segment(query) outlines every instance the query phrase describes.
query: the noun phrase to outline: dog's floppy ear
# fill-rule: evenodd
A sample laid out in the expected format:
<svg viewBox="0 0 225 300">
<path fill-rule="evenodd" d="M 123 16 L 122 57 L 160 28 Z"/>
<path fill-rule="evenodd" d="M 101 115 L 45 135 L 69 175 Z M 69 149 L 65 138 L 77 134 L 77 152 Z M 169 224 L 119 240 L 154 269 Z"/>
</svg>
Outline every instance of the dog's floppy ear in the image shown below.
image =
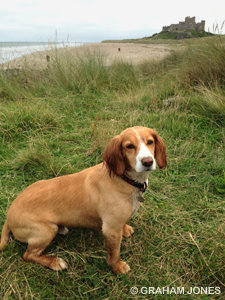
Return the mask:
<svg viewBox="0 0 225 300">
<path fill-rule="evenodd" d="M 125 169 L 125 164 L 124 159 L 122 153 L 121 137 L 118 135 L 111 139 L 108 145 L 105 150 L 104 154 L 103 155 L 103 162 L 106 166 L 110 175 L 115 175 L 120 176 L 124 173 Z"/>
<path fill-rule="evenodd" d="M 155 140 L 155 157 L 158 165 L 160 169 L 162 169 L 166 168 L 167 162 L 166 151 L 166 147 L 163 141 L 159 135 L 154 130 L 153 135 L 153 136 Z"/>
</svg>

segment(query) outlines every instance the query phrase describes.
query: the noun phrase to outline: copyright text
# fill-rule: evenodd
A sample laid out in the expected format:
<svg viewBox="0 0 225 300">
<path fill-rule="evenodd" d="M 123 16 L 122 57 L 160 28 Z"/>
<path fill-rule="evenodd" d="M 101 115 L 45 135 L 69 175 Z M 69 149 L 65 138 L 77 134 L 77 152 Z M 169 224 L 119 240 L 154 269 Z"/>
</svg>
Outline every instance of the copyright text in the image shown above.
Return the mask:
<svg viewBox="0 0 225 300">
<path fill-rule="evenodd" d="M 141 295 L 158 294 L 184 294 L 207 295 L 217 295 L 221 294 L 221 292 L 220 287 L 199 287 L 197 286 L 188 288 L 182 287 L 137 287 L 133 286 L 132 288 L 131 286 L 130 292 L 132 295 L 143 294 Z"/>
</svg>

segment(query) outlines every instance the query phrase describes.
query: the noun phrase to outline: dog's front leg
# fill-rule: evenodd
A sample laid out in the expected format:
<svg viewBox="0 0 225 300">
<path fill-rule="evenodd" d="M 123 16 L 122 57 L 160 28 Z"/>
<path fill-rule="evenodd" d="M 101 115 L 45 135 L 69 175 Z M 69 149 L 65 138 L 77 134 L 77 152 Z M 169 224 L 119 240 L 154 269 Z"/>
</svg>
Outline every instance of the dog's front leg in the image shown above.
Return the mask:
<svg viewBox="0 0 225 300">
<path fill-rule="evenodd" d="M 123 228 L 124 227 L 118 228 L 113 228 L 112 226 L 103 223 L 103 227 L 102 229 L 104 237 L 106 249 L 107 249 L 107 260 L 108 264 L 112 267 L 113 271 L 117 274 L 123 274 L 127 273 L 130 269 L 129 265 L 124 262 L 120 260 L 120 246 L 122 238 Z"/>
</svg>

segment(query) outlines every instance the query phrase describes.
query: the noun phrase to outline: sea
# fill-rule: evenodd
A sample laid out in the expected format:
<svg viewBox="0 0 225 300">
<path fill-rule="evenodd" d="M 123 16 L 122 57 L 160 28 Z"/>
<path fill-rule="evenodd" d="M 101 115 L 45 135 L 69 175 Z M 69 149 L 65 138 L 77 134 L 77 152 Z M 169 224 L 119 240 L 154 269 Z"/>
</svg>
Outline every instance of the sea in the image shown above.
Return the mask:
<svg viewBox="0 0 225 300">
<path fill-rule="evenodd" d="M 53 42 L 55 43 L 47 42 L 0 42 L 0 64 L 2 64 L 10 61 L 21 56 L 33 53 L 33 52 L 42 51 L 58 48 L 65 47 L 76 47 L 81 46 L 85 43 L 77 42 L 64 42 L 66 43 L 58 42 Z"/>
</svg>

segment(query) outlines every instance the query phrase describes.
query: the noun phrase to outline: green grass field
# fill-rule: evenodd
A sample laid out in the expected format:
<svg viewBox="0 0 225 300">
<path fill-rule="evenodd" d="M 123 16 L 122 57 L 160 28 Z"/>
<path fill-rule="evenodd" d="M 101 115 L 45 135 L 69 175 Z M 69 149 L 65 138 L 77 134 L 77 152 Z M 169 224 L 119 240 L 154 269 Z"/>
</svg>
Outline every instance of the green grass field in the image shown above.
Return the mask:
<svg viewBox="0 0 225 300">
<path fill-rule="evenodd" d="M 129 222 L 134 228 L 135 232 L 132 238 L 123 239 L 121 249 L 121 258 L 131 266 L 131 271 L 126 275 L 116 276 L 106 264 L 106 253 L 101 232 L 84 229 L 71 229 L 66 237 L 57 236 L 45 252 L 62 257 L 70 265 L 67 271 L 55 272 L 41 266 L 25 262 L 22 258 L 26 245 L 12 239 L 4 251 L 0 253 L 0 299 L 168 299 L 224 299 L 225 270 L 224 231 L 225 157 L 224 153 L 225 97 L 225 48 L 224 39 L 216 37 L 190 46 L 184 50 L 172 54 L 159 63 L 146 61 L 136 67 L 122 62 L 115 62 L 111 67 L 105 67 L 103 56 L 98 53 L 74 59 L 65 54 L 60 56 L 57 51 L 46 70 L 31 70 L 26 66 L 20 71 L 0 70 L 0 230 L 4 222 L 8 207 L 20 192 L 31 183 L 39 180 L 76 172 L 101 162 L 104 149 L 109 139 L 127 127 L 139 125 L 155 128 L 166 143 L 168 159 L 167 170 L 158 170 L 150 174 L 148 190 L 145 195 L 145 201 L 139 211 Z M 145 294 L 131 295 L 130 290 L 135 285 L 140 291 L 141 287 L 184 287 L 186 292 L 192 287 L 212 287 L 214 292 L 217 286 L 221 293 L 205 294 L 178 295 L 174 293 L 161 295 Z"/>
<path fill-rule="evenodd" d="M 203 39 L 204 41 L 205 37 L 207 40 L 214 35 L 214 34 L 207 32 L 205 32 L 201 34 L 198 33 L 194 30 L 189 30 L 187 31 L 163 32 L 153 34 L 152 36 L 140 38 L 133 39 L 111 40 L 103 40 L 102 43 L 122 43 L 153 44 L 168 44 L 176 46 L 177 45 L 185 45 L 191 43 L 191 44 L 195 43 L 199 44 L 199 38 Z M 218 31 L 219 33 L 219 28 L 217 28 L 214 32 Z M 191 32 L 191 35 L 188 35 L 189 32 Z M 179 33 L 184 33 L 179 36 Z M 222 24 L 221 28 L 221 30 L 223 26 Z"/>
</svg>

